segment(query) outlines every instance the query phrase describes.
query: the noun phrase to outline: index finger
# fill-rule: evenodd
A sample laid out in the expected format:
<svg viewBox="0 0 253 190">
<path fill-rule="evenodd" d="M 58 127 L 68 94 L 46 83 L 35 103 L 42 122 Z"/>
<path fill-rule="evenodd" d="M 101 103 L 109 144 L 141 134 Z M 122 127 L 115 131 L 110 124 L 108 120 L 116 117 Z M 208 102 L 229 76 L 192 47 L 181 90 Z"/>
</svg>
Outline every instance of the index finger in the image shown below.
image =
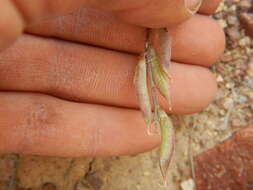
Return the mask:
<svg viewBox="0 0 253 190">
<path fill-rule="evenodd" d="M 47 0 L 39 0 L 35 1 L 31 0 L 13 0 L 13 7 L 9 9 L 16 9 L 15 11 L 19 12 L 24 21 L 29 24 L 49 17 L 64 15 L 82 7 L 100 9 L 114 11 L 135 11 L 139 12 L 146 11 L 148 15 L 157 10 L 153 16 L 159 15 L 161 11 L 165 15 L 176 15 L 181 17 L 179 18 L 175 17 L 174 19 L 178 20 L 184 16 L 189 16 L 189 11 L 193 12 L 198 9 L 200 5 L 202 0 L 141 0 L 135 1 L 137 0 L 74 0 L 76 1 L 68 0 L 53 0 L 55 1 Z M 6 3 L 0 3 L 1 5 Z M 141 14 L 138 15 L 141 16 Z"/>
<path fill-rule="evenodd" d="M 11 1 L 7 0 L 2 0 L 0 3 L 1 10 L 0 17 L 0 29 L 1 33 L 0 46 L 0 50 L 9 46 L 9 44 L 15 40 L 22 32 L 22 31 L 26 26 L 44 19 L 56 16 L 64 15 L 82 7 L 92 7 L 98 9 L 105 9 L 114 11 L 120 17 L 130 23 L 151 28 L 154 27 L 166 27 L 181 23 L 192 15 L 188 13 L 197 10 L 202 0 L 137 0 L 74 0 L 76 1 L 68 0 L 39 0 L 35 1 L 31 0 L 15 0 Z M 221 0 L 214 0 L 216 5 Z M 210 9 L 202 8 L 210 12 Z M 212 2 L 209 0 L 209 5 Z M 204 0 L 205 3 L 208 0 Z M 8 22 L 10 20 L 13 22 Z"/>
<path fill-rule="evenodd" d="M 159 4 L 157 0 L 153 0 L 144 6 L 136 9 L 121 10 L 117 14 L 120 18 L 128 22 L 133 24 L 150 28 L 172 27 L 179 24 L 188 19 L 199 9 L 199 13 L 205 14 L 209 15 L 214 13 L 221 1 L 222 0 L 159 0 Z"/>
</svg>

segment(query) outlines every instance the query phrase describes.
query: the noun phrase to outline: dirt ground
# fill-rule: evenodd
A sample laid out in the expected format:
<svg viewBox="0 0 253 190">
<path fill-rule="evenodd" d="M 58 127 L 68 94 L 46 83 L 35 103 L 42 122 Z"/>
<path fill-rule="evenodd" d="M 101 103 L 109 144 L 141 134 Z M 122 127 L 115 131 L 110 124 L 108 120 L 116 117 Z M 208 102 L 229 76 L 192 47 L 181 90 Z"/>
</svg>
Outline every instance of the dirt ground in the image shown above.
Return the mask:
<svg viewBox="0 0 253 190">
<path fill-rule="evenodd" d="M 218 93 L 213 103 L 204 111 L 198 114 L 186 116 L 173 116 L 176 127 L 176 149 L 170 172 L 170 176 L 168 187 L 163 186 L 157 160 L 157 150 L 144 154 L 125 157 L 115 157 L 104 159 L 73 159 L 32 156 L 14 155 L 4 155 L 0 156 L 0 190 L 141 190 L 163 190 L 167 189 L 180 190 L 193 190 L 194 177 L 193 173 L 194 165 L 192 158 L 201 153 L 230 137 L 234 131 L 249 125 L 253 125 L 253 40 L 246 36 L 239 19 L 240 12 L 246 10 L 250 0 L 226 0 L 221 5 L 217 11 L 215 17 L 226 32 L 227 44 L 227 48 L 220 61 L 211 68 L 215 73 L 219 88 Z"/>
</svg>

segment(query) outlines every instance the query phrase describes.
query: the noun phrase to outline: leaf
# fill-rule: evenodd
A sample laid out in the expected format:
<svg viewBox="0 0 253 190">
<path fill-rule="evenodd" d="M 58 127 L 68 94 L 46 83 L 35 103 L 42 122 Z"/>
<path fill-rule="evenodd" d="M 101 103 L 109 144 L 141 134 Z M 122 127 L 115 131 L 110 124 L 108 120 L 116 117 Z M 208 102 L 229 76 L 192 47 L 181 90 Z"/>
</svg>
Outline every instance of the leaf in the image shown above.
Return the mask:
<svg viewBox="0 0 253 190">
<path fill-rule="evenodd" d="M 161 136 L 160 155 L 160 168 L 165 184 L 168 177 L 168 169 L 169 169 L 172 158 L 172 157 L 174 150 L 174 133 L 173 124 L 169 116 L 164 111 L 160 109 L 159 112 L 159 120 L 161 132 Z"/>
<path fill-rule="evenodd" d="M 139 61 L 136 67 L 134 80 L 134 84 L 136 89 L 138 101 L 144 118 L 146 124 L 148 128 L 148 132 L 149 132 L 151 123 L 152 121 L 152 110 L 147 84 L 147 66 L 145 62 L 144 56 L 142 56 Z"/>
</svg>

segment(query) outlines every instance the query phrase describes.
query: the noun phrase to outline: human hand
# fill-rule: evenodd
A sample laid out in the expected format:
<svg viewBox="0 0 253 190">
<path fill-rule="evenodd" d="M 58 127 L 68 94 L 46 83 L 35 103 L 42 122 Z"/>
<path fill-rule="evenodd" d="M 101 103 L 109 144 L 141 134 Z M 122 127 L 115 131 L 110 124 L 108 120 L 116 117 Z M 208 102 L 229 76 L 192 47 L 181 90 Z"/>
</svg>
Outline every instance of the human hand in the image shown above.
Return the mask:
<svg viewBox="0 0 253 190">
<path fill-rule="evenodd" d="M 143 52 L 145 37 L 145 28 L 128 24 L 121 22 L 115 14 L 92 9 L 82 9 L 70 15 L 56 18 L 30 26 L 26 28 L 28 34 L 24 35 L 10 48 L 0 54 L 0 98 L 1 102 L 0 113 L 0 153 L 19 152 L 33 154 L 67 156 L 104 156 L 133 154 L 150 150 L 159 144 L 159 135 L 147 136 L 146 127 L 138 108 L 138 104 L 132 82 L 135 67 L 139 53 Z M 218 24 L 209 17 L 202 14 L 198 14 L 180 26 L 169 29 L 169 33 L 173 38 L 173 52 L 172 56 L 173 62 L 170 70 L 172 78 L 172 114 L 186 114 L 198 112 L 205 108 L 211 101 L 216 91 L 215 79 L 207 67 L 217 60 L 224 49 L 224 35 Z M 214 1 L 206 0 L 200 12 L 211 13 Z M 152 25 L 154 20 L 149 22 L 145 21 L 143 25 L 147 26 Z M 158 26 L 167 26 L 164 21 Z"/>
</svg>

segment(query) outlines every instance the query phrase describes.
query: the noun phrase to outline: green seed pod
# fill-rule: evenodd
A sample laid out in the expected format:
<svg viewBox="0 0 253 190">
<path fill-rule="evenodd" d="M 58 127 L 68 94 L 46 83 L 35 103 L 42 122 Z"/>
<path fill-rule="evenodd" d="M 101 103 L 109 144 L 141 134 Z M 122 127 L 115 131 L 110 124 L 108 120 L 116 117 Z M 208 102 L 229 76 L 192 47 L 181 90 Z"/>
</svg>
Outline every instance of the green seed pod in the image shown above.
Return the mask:
<svg viewBox="0 0 253 190">
<path fill-rule="evenodd" d="M 154 48 L 150 47 L 148 51 L 149 51 L 149 55 L 151 56 L 150 60 L 151 64 L 151 67 L 153 79 L 156 87 L 164 98 L 168 101 L 169 107 L 171 111 L 171 103 L 170 88 L 170 84 L 169 86 L 170 79 L 168 75 L 164 70 L 158 58 L 155 53 Z"/>
<path fill-rule="evenodd" d="M 149 131 L 152 120 L 152 109 L 149 94 L 147 84 L 147 65 L 146 65 L 144 57 L 142 56 L 139 61 L 138 65 L 136 67 L 134 80 L 134 84 L 136 89 L 138 101 L 144 118 L 146 124 L 148 128 L 148 132 L 151 132 Z"/>
<path fill-rule="evenodd" d="M 169 67 L 171 62 L 171 48 L 172 42 L 171 38 L 168 33 L 166 29 L 165 28 L 163 29 L 151 29 L 150 32 L 150 39 L 152 46 L 153 47 L 158 58 L 162 66 L 164 71 L 168 74 Z"/>
<path fill-rule="evenodd" d="M 174 133 L 173 124 L 170 118 L 164 111 L 160 109 L 159 112 L 159 119 L 161 134 L 160 156 L 160 169 L 165 183 L 166 183 L 168 172 L 169 167 L 172 159 L 172 157 L 174 150 Z"/>
</svg>

